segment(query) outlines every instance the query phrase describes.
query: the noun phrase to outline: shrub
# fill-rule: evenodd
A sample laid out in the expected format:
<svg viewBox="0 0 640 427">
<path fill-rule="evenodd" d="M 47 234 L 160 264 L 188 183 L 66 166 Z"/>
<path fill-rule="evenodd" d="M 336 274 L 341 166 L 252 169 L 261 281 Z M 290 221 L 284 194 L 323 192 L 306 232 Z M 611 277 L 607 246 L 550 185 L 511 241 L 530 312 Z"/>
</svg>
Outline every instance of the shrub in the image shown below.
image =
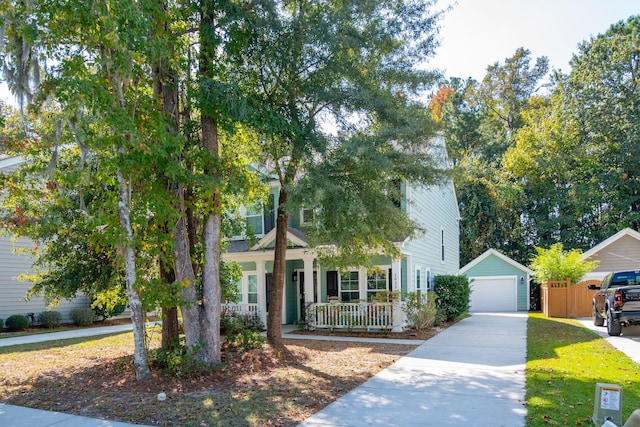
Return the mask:
<svg viewBox="0 0 640 427">
<path fill-rule="evenodd" d="M 226 342 L 225 340 L 225 345 L 229 347 L 244 351 L 261 348 L 266 341 L 266 337 L 262 336 L 259 332 L 252 330 L 246 329 L 242 329 L 240 332 L 232 336 L 228 336 Z"/>
<path fill-rule="evenodd" d="M 92 325 L 95 319 L 95 315 L 92 309 L 88 307 L 84 307 L 80 308 L 75 308 L 70 311 L 70 316 L 74 323 L 79 326 L 85 326 Z"/>
<path fill-rule="evenodd" d="M 62 320 L 62 316 L 60 312 L 51 310 L 47 310 L 39 313 L 38 318 L 38 322 L 44 326 L 48 328 L 54 328 L 59 326 Z"/>
<path fill-rule="evenodd" d="M 440 275 L 434 277 L 434 291 L 438 296 L 436 303 L 437 308 L 442 311 L 446 321 L 451 321 L 468 311 L 469 306 L 470 289 L 468 279 L 464 276 Z"/>
<path fill-rule="evenodd" d="M 226 312 L 221 318 L 221 330 L 227 335 L 234 335 L 245 329 L 256 331 L 260 331 L 264 330 L 264 325 L 258 313 L 248 313 Z"/>
<path fill-rule="evenodd" d="M 7 328 L 11 331 L 19 331 L 24 330 L 28 328 L 30 323 L 27 317 L 23 315 L 12 315 L 7 318 L 5 323 Z"/>
<path fill-rule="evenodd" d="M 426 294 L 423 293 L 412 292 L 407 294 L 403 305 L 403 309 L 407 317 L 416 330 L 422 330 L 434 325 L 437 316 L 436 299 L 437 299 L 435 294 L 430 292 Z"/>
<path fill-rule="evenodd" d="M 0 318 L 0 330 L 4 329 L 4 323 L 3 319 Z"/>
<path fill-rule="evenodd" d="M 194 376 L 198 376 L 206 370 L 206 366 L 203 362 L 196 360 L 194 355 L 198 351 L 197 347 L 191 349 L 187 347 L 182 339 L 178 344 L 171 347 L 170 349 L 160 348 L 155 351 L 153 361 L 161 372 L 173 374 L 178 377 Z"/>
</svg>

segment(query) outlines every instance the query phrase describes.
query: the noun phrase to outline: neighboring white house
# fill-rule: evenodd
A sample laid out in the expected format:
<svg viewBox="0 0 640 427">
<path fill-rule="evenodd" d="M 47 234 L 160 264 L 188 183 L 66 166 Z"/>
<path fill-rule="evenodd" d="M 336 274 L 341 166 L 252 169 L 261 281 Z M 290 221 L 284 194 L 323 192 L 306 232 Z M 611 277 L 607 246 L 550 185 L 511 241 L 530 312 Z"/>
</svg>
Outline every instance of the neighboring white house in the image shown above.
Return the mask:
<svg viewBox="0 0 640 427">
<path fill-rule="evenodd" d="M 399 203 L 400 207 L 427 231 L 418 238 L 395 242 L 403 254 L 397 259 L 381 256 L 374 257 L 374 263 L 378 268 L 376 272 L 358 268 L 343 271 L 329 270 L 320 264 L 315 251 L 307 242 L 305 235 L 306 210 L 290 216 L 282 323 L 287 324 L 303 319 L 306 305 L 317 313 L 318 326 L 387 328 L 392 326 L 386 322 L 393 322 L 394 329 L 398 329 L 398 316 L 394 322 L 390 317 L 400 315 L 399 306 L 394 310 L 370 303 L 372 296 L 381 291 L 426 291 L 432 288 L 434 275 L 457 274 L 459 267 L 459 212 L 453 182 L 448 182 L 440 186 L 422 186 L 402 183 L 403 200 Z M 272 209 L 266 208 L 261 211 L 247 213 L 247 219 L 257 231 L 258 243 L 252 246 L 246 240 L 232 240 L 223 256 L 224 260 L 238 262 L 243 270 L 242 282 L 238 284 L 241 291 L 241 302 L 231 309 L 246 312 L 257 312 L 265 322 L 268 314 L 274 255 L 275 219 Z M 276 181 L 271 182 L 269 206 L 278 206 L 278 185 Z M 436 145 L 441 151 L 442 160 L 447 161 L 443 138 L 439 137 Z M 370 324 L 372 316 L 382 323 Z M 387 315 L 387 320 L 379 320 Z"/>
<path fill-rule="evenodd" d="M 529 296 L 530 292 L 529 283 L 533 271 L 512 259 L 493 249 L 489 249 L 472 261 L 460 269 L 460 275 L 466 275 L 469 279 L 471 291 L 470 300 L 470 312 L 498 312 L 527 311 L 529 307 Z"/>
<path fill-rule="evenodd" d="M 49 308 L 42 297 L 35 297 L 28 301 L 24 300 L 25 295 L 30 287 L 30 283 L 18 280 L 19 276 L 30 271 L 33 261 L 29 255 L 16 253 L 25 248 L 27 253 L 33 250 L 35 246 L 34 242 L 25 238 L 15 240 L 3 230 L 0 230 L 0 318 L 4 320 L 11 315 L 17 314 L 26 315 L 32 313 L 36 316 L 41 312 Z M 85 307 L 90 304 L 86 297 L 79 297 L 72 301 L 62 300 L 60 305 L 51 308 L 61 313 L 63 322 L 71 322 L 69 314 L 74 307 Z M 23 161 L 20 157 L 0 158 L 0 173 L 10 173 L 19 168 Z"/>
<path fill-rule="evenodd" d="M 592 279 L 602 280 L 606 274 L 613 271 L 628 270 L 640 270 L 640 233 L 630 228 L 625 228 L 582 254 L 581 259 L 588 261 L 599 261 L 598 267 L 586 275 L 585 280 Z"/>
</svg>

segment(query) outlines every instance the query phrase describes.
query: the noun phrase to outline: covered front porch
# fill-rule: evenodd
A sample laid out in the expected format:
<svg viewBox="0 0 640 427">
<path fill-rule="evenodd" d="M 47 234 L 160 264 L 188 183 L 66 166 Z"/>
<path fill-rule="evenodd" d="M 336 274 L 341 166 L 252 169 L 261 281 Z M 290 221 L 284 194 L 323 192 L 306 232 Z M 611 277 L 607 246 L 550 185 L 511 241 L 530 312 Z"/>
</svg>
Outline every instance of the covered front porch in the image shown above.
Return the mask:
<svg viewBox="0 0 640 427">
<path fill-rule="evenodd" d="M 282 312 L 282 324 L 300 323 L 312 328 L 382 331 L 402 331 L 407 325 L 400 302 L 379 302 L 382 296 L 390 291 L 402 291 L 403 261 L 399 259 L 381 258 L 376 261 L 377 269 L 370 271 L 362 268 L 343 271 L 330 270 L 320 265 L 314 250 L 309 248 L 302 237 L 293 233 L 289 233 Z M 243 270 L 242 280 L 237 284 L 241 299 L 235 304 L 228 303 L 223 307 L 229 311 L 248 314 L 257 314 L 266 326 L 269 311 L 274 255 L 270 240 L 269 234 L 256 245 L 224 254 L 224 260 L 238 262 Z"/>
</svg>

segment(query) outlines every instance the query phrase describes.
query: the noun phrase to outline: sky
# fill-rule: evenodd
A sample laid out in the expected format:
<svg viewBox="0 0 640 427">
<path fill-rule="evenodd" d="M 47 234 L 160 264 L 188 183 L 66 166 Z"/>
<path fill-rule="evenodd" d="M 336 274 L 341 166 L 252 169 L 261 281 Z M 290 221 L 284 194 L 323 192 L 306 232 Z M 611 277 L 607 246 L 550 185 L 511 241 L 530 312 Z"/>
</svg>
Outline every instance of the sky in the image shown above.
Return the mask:
<svg viewBox="0 0 640 427">
<path fill-rule="evenodd" d="M 640 14 L 640 0 L 456 0 L 440 0 L 439 8 L 453 4 L 453 9 L 444 15 L 439 36 L 441 44 L 435 55 L 429 62 L 428 67 L 443 70 L 448 77 L 474 78 L 479 81 L 484 77 L 487 66 L 497 62 L 504 63 L 505 58 L 511 57 L 520 46 L 530 50 L 532 58 L 548 56 L 551 69 L 559 69 L 566 73 L 570 71 L 569 60 L 578 50 L 578 44 L 606 31 L 609 26 L 634 14 Z M 12 98 L 4 85 L 0 85 L 0 99 L 12 104 Z"/>
<path fill-rule="evenodd" d="M 569 60 L 578 52 L 578 44 L 606 31 L 612 24 L 640 13 L 640 0 L 458 0 L 454 2 L 449 0 L 440 0 L 440 8 L 453 3 L 453 8 L 440 22 L 441 28 L 439 36 L 441 44 L 429 64 L 431 68 L 442 69 L 447 77 L 473 78 L 481 82 L 488 66 L 497 62 L 504 63 L 505 58 L 511 57 L 520 46 L 530 50 L 532 58 L 548 56 L 551 69 L 561 69 L 566 75 L 570 70 Z"/>
</svg>

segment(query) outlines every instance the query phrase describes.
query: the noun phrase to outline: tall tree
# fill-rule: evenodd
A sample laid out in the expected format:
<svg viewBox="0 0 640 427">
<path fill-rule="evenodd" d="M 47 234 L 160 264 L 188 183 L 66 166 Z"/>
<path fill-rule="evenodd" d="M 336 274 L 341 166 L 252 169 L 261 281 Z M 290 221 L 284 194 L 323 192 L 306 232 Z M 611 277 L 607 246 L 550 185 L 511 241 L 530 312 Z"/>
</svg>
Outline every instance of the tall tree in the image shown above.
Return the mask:
<svg viewBox="0 0 640 427">
<path fill-rule="evenodd" d="M 451 86 L 457 91 L 449 97 L 445 106 L 443 120 L 447 144 L 450 154 L 456 165 L 456 188 L 461 214 L 461 261 L 463 265 L 490 248 L 501 250 L 524 262 L 528 254 L 528 243 L 522 239 L 522 204 L 520 188 L 508 180 L 501 170 L 501 162 L 506 151 L 515 144 L 515 134 L 524 125 L 523 114 L 531 98 L 541 86 L 542 78 L 548 73 L 548 61 L 546 57 L 537 58 L 533 67 L 531 63 L 530 51 L 520 48 L 510 57 L 505 59 L 504 63 L 497 62 L 487 68 L 487 73 L 481 83 L 470 80 L 463 82 L 459 79 L 452 79 Z"/>
<path fill-rule="evenodd" d="M 370 153 L 379 152 L 389 153 L 393 146 L 390 142 L 396 134 L 388 123 L 402 122 L 402 112 L 407 112 L 411 103 L 406 99 L 433 81 L 433 73 L 417 71 L 417 63 L 434 51 L 438 12 L 431 12 L 434 2 L 392 1 L 358 1 L 334 2 L 321 0 L 261 2 L 255 4 L 251 48 L 237 57 L 236 77 L 251 96 L 253 110 L 260 112 L 252 116 L 252 121 L 258 124 L 262 137 L 265 165 L 281 183 L 277 209 L 273 283 L 267 329 L 268 339 L 275 344 L 281 343 L 281 312 L 284 284 L 288 221 L 300 174 L 309 174 L 318 159 L 327 156 L 332 145 L 359 135 L 361 143 L 367 141 L 366 133 L 375 133 L 380 141 L 387 137 L 384 147 L 371 147 Z M 341 138 L 331 138 L 325 127 L 332 122 Z M 396 141 L 403 148 L 411 144 L 406 139 Z M 415 143 L 424 142 L 424 138 L 416 138 Z"/>
</svg>

